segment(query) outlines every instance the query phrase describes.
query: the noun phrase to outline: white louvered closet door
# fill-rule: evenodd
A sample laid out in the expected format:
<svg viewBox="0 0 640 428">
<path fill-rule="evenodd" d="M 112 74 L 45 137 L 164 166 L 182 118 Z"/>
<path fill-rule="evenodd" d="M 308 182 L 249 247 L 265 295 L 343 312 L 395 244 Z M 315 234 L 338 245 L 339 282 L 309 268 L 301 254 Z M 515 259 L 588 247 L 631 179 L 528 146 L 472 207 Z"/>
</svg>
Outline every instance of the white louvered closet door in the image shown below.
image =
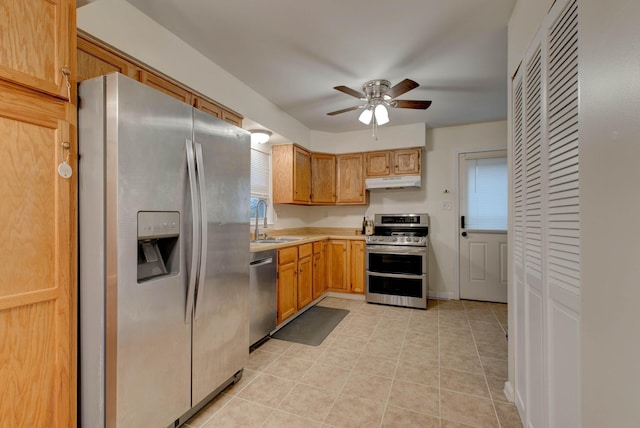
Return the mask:
<svg viewBox="0 0 640 428">
<path fill-rule="evenodd" d="M 545 263 L 547 294 L 547 359 L 548 419 L 550 428 L 580 427 L 580 266 L 580 233 L 578 109 L 578 25 L 577 0 L 571 0 L 562 7 L 554 7 L 550 14 L 550 26 L 547 32 L 547 132 L 548 184 L 546 192 L 546 223 L 545 232 L 546 252 Z"/>
<path fill-rule="evenodd" d="M 578 123 L 578 27 L 577 0 L 556 2 L 530 46 L 512 83 L 512 187 L 513 267 L 515 359 L 515 399 L 526 426 L 533 428 L 543 427 L 568 428 L 580 426 L 580 263 Z"/>
</svg>

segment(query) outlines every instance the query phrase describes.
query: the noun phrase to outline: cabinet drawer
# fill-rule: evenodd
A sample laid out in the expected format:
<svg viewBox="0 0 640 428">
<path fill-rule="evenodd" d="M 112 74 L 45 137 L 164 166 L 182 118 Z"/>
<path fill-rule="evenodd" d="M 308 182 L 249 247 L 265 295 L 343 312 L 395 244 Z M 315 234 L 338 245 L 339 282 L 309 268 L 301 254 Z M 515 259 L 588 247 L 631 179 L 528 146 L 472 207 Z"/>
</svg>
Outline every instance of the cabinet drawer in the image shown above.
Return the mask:
<svg viewBox="0 0 640 428">
<path fill-rule="evenodd" d="M 318 242 L 314 242 L 313 245 L 313 253 L 316 254 L 320 253 L 322 251 L 323 243 L 324 242 L 320 241 Z"/>
<path fill-rule="evenodd" d="M 299 246 L 298 247 L 298 254 L 299 258 L 308 257 L 306 256 L 311 256 L 313 247 L 311 243 L 307 243 L 309 244 L 303 244 Z"/>
<path fill-rule="evenodd" d="M 298 256 L 298 252 L 297 247 L 291 247 L 278 250 L 278 264 L 281 265 L 289 263 L 296 261 Z"/>
</svg>

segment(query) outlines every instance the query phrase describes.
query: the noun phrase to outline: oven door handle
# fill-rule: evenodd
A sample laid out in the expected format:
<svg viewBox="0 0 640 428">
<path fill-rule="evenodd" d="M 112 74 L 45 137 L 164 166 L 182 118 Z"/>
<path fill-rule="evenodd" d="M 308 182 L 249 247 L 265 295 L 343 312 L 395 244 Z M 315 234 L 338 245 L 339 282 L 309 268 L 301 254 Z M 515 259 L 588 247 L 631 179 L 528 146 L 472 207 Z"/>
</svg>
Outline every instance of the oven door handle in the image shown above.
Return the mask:
<svg viewBox="0 0 640 428">
<path fill-rule="evenodd" d="M 421 279 L 425 278 L 426 274 L 418 275 L 398 274 L 394 274 L 382 273 L 366 270 L 366 274 L 370 276 L 386 277 L 390 278 L 411 279 Z"/>
</svg>

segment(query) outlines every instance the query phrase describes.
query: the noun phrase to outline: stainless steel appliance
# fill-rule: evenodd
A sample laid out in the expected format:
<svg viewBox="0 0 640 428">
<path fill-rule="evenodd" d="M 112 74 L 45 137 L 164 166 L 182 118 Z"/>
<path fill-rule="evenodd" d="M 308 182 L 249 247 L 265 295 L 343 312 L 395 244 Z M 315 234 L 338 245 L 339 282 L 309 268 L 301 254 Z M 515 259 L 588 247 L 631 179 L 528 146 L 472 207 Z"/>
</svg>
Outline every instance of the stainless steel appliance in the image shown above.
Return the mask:
<svg viewBox="0 0 640 428">
<path fill-rule="evenodd" d="M 248 357 L 249 222 L 250 146 L 248 133 L 122 75 L 112 74 L 82 82 L 79 86 L 79 197 L 80 279 L 79 326 L 80 330 L 79 389 L 80 425 L 86 427 L 174 427 L 182 424 L 227 385 L 239 379 Z"/>
<path fill-rule="evenodd" d="M 374 219 L 374 234 L 366 237 L 366 298 L 367 302 L 377 303 L 426 309 L 428 292 L 428 240 L 429 218 L 428 214 L 375 214 Z"/>
<path fill-rule="evenodd" d="M 254 345 L 269 335 L 276 327 L 277 308 L 276 291 L 276 250 L 269 250 L 251 253 L 250 272 L 249 313 L 250 323 L 249 344 Z"/>
</svg>

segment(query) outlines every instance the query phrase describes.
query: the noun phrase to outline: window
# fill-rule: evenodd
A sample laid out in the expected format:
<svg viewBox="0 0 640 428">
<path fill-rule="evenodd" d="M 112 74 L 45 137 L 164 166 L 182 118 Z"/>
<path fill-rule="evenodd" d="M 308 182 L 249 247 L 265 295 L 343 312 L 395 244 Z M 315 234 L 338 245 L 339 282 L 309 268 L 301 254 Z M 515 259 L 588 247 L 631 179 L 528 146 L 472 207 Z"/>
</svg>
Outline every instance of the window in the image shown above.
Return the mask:
<svg viewBox="0 0 640 428">
<path fill-rule="evenodd" d="M 483 157 L 489 154 L 466 154 L 467 195 L 466 202 L 466 228 L 484 230 L 507 230 L 507 203 L 508 181 L 507 157 Z"/>
<path fill-rule="evenodd" d="M 270 173 L 270 154 L 252 147 L 251 152 L 251 187 L 250 210 L 250 219 L 255 220 L 257 214 L 261 221 L 269 212 L 265 212 L 264 205 L 260 205 L 260 212 L 256 213 L 257 206 L 260 199 L 264 199 L 269 205 Z"/>
</svg>

